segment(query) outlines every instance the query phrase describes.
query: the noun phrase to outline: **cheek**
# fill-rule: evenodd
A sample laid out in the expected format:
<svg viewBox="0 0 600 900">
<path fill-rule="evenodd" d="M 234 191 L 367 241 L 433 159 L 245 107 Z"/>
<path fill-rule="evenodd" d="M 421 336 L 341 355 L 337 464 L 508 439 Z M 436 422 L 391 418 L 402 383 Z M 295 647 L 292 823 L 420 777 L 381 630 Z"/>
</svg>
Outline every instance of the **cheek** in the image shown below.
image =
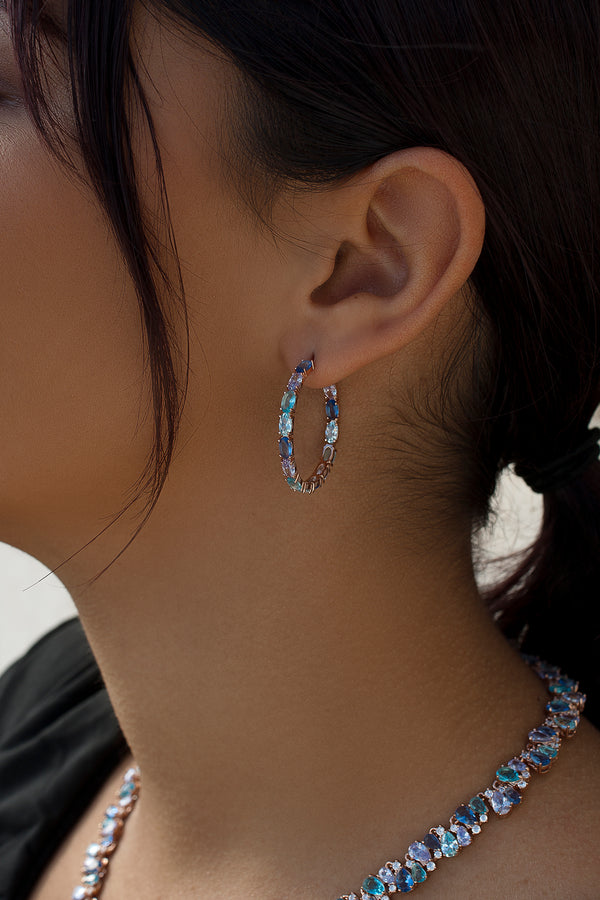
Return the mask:
<svg viewBox="0 0 600 900">
<path fill-rule="evenodd" d="M 29 517 L 107 515 L 119 510 L 123 493 L 139 475 L 152 442 L 150 421 L 140 427 L 140 412 L 148 408 L 148 391 L 142 380 L 143 361 L 141 321 L 134 289 L 96 201 L 49 156 L 29 125 L 8 129 L 0 122 L 0 304 L 2 328 L 0 332 L 0 418 L 4 438 L 0 447 L 0 527 Z M 10 540 L 10 534 L 0 533 L 0 539 Z"/>
</svg>

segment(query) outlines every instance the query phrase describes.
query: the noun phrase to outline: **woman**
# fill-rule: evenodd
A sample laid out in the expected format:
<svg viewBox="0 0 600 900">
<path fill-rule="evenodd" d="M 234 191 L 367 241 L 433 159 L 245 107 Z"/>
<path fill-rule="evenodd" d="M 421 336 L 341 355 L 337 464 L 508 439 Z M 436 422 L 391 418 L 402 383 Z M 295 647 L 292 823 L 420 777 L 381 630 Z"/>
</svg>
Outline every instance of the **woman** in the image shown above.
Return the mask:
<svg viewBox="0 0 600 900">
<path fill-rule="evenodd" d="M 168 898 L 380 898 L 417 889 L 430 897 L 599 897 L 598 822 L 600 794 L 598 712 L 598 433 L 587 428 L 600 399 L 598 229 L 600 4 L 542 0 L 313 2 L 12 2 L 2 12 L 1 178 L 4 420 L 1 539 L 23 548 L 59 572 L 81 616 L 48 635 L 2 678 L 1 897 L 47 900 L 72 896 Z M 497 476 L 510 463 L 545 497 L 544 530 L 516 573 L 484 597 L 472 574 L 477 531 L 487 521 Z M 568 682 L 534 659 L 559 667 Z"/>
</svg>

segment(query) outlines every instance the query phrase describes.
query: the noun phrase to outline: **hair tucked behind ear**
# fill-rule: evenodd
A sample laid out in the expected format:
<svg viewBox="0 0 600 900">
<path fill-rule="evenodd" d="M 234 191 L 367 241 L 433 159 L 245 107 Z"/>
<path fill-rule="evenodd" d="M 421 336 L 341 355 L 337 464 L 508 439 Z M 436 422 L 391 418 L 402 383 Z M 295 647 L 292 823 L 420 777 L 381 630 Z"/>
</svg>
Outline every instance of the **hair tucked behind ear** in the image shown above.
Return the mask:
<svg viewBox="0 0 600 900">
<path fill-rule="evenodd" d="M 147 0 L 174 28 L 203 37 L 229 57 L 240 75 L 234 121 L 228 121 L 230 173 L 258 217 L 268 223 L 269 207 L 278 191 L 338 183 L 394 150 L 420 145 L 441 148 L 458 159 L 473 175 L 486 207 L 486 238 L 471 280 L 474 326 L 468 346 L 458 349 L 442 378 L 439 441 L 427 466 L 437 465 L 449 508 L 471 514 L 474 529 L 485 523 L 499 472 L 508 464 L 549 460 L 578 444 L 600 399 L 599 295 L 600 131 L 600 3 L 558 3 L 554 0 L 343 0 L 250 0 Z M 135 200 L 133 167 L 126 141 L 124 152 L 118 141 L 126 135 L 122 90 L 126 75 L 135 84 L 134 69 L 126 47 L 129 2 L 70 0 L 68 42 L 79 99 L 78 130 L 86 162 L 128 261 L 146 315 L 157 419 L 156 463 L 166 472 L 177 422 L 177 397 L 165 316 L 144 265 L 149 247 Z M 600 721 L 598 665 L 600 484 L 596 465 L 569 488 L 545 497 L 544 530 L 516 575 L 487 595 L 508 635 L 529 625 L 523 648 L 544 655 L 582 681 L 589 694 L 587 715 Z M 41 83 L 35 80 L 28 40 L 36 31 L 38 3 L 14 0 L 19 50 L 32 108 L 41 100 Z M 458 360 L 469 355 L 473 372 L 468 389 L 445 390 L 458 382 Z M 167 423 L 167 443 L 158 441 Z M 449 459 L 456 468 L 448 479 Z"/>
</svg>

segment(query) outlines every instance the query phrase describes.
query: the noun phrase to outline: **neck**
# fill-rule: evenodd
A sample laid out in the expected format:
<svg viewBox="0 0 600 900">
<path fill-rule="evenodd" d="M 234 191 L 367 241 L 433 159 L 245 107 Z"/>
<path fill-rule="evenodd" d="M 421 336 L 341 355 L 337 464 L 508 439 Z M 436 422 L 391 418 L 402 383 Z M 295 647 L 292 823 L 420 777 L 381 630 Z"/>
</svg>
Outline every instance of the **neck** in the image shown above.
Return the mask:
<svg viewBox="0 0 600 900">
<path fill-rule="evenodd" d="M 468 530 L 430 542 L 434 549 L 418 551 L 397 528 L 383 532 L 357 500 L 336 503 L 333 475 L 319 497 L 292 497 L 295 519 L 285 503 L 240 498 L 251 518 L 206 491 L 202 508 L 168 493 L 132 546 L 99 581 L 83 590 L 68 582 L 124 732 L 142 774 L 142 795 L 110 872 L 116 883 L 118 872 L 169 892 L 218 891 L 228 865 L 242 873 L 230 897 L 325 897 L 358 887 L 366 873 L 402 852 L 431 825 L 446 821 L 457 804 L 488 784 L 496 766 L 522 748 L 523 734 L 540 719 L 544 689 L 497 630 L 480 600 L 473 574 Z"/>
</svg>

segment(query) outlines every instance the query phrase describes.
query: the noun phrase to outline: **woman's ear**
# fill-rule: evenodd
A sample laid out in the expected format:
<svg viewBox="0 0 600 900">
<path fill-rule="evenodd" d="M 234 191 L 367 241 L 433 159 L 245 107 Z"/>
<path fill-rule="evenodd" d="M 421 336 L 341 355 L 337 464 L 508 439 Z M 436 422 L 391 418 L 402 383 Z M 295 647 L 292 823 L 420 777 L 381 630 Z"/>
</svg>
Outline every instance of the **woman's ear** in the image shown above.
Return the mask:
<svg viewBox="0 0 600 900">
<path fill-rule="evenodd" d="M 452 156 L 436 148 L 417 147 L 392 153 L 342 185 L 321 193 L 311 209 L 319 217 L 319 232 L 331 250 L 297 293 L 293 311 L 288 308 L 279 346 L 286 365 L 290 370 L 303 358 L 315 357 L 315 374 L 310 383 L 317 388 L 338 381 L 363 366 L 396 351 L 416 338 L 466 282 L 480 254 L 485 230 L 485 209 L 471 174 Z M 320 280 L 310 288 L 316 271 Z"/>
</svg>

